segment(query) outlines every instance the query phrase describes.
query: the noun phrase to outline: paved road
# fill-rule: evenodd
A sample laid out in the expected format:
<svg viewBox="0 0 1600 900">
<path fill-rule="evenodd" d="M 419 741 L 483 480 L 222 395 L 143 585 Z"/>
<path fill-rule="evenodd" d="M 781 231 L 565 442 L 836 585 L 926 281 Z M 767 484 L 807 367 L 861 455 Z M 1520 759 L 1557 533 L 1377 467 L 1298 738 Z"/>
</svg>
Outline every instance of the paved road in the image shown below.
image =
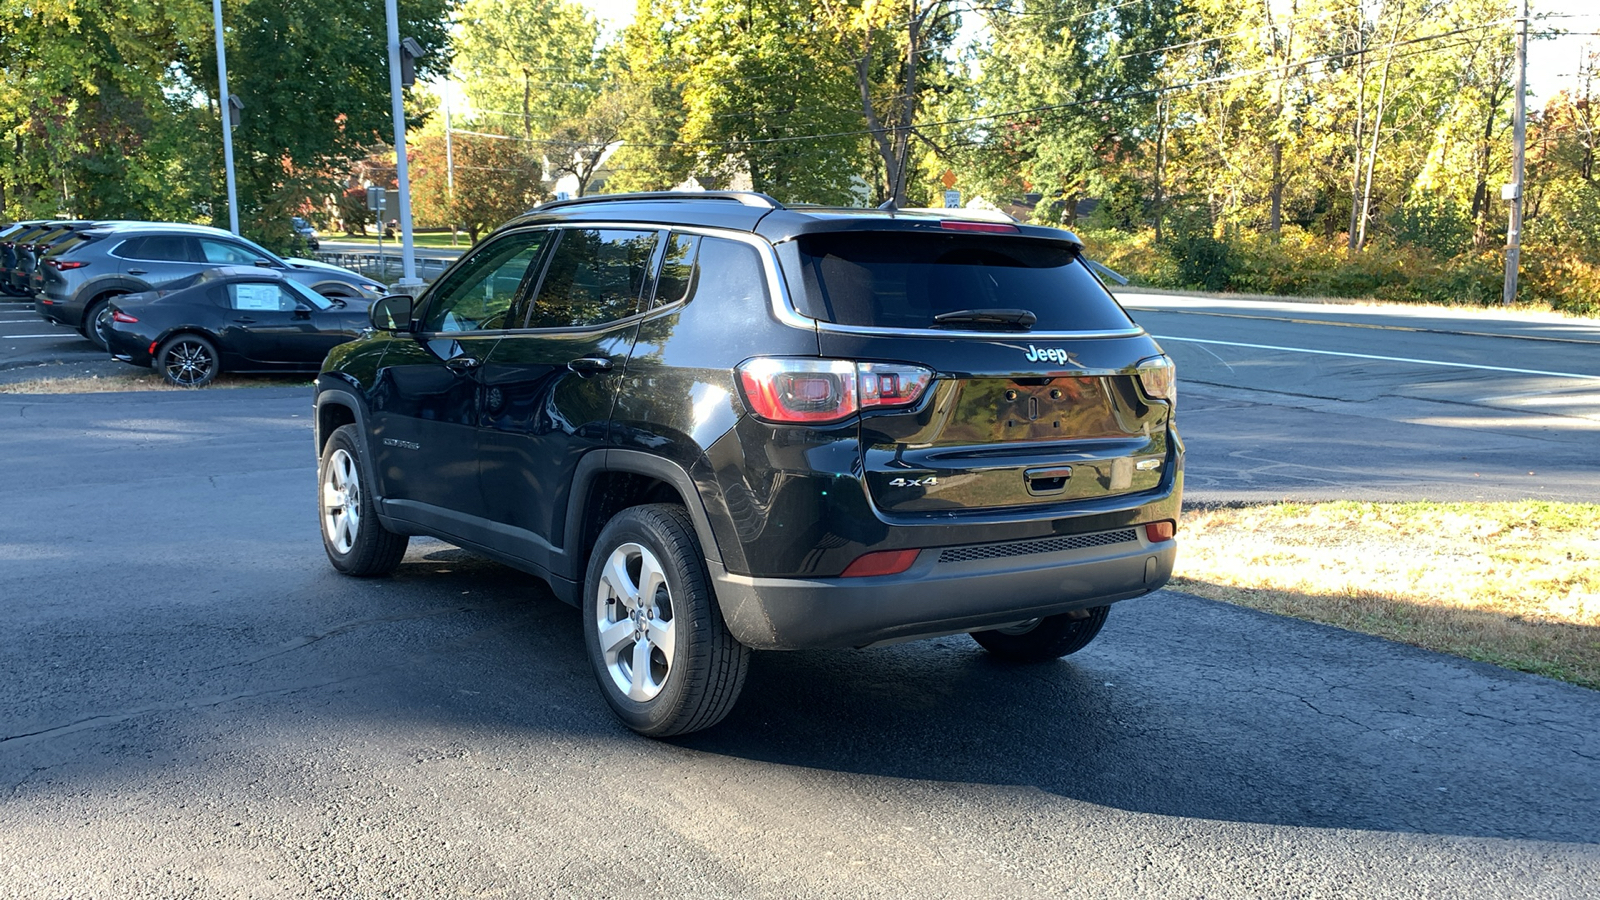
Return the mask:
<svg viewBox="0 0 1600 900">
<path fill-rule="evenodd" d="M 1180 386 L 1180 424 L 1192 450 L 1186 485 L 1194 499 L 1251 500 L 1353 498 L 1378 499 L 1557 499 L 1594 502 L 1600 493 L 1600 323 L 1540 315 L 1264 302 L 1123 293 L 1123 303 L 1177 361 Z"/>
<path fill-rule="evenodd" d="M 743 702 L 721 728 L 671 744 L 642 740 L 614 723 L 590 679 L 575 614 L 526 577 L 435 542 L 415 542 L 397 578 L 362 582 L 333 574 L 315 536 L 308 393 L 280 388 L 247 391 L 0 398 L 0 453 L 12 475 L 0 483 L 0 777 L 0 896 L 399 896 L 1016 897 L 1595 897 L 1600 888 L 1600 694 L 1169 592 L 1118 605 L 1101 640 L 1070 660 L 1034 668 L 999 665 L 960 637 L 867 651 L 757 655 Z"/>
</svg>

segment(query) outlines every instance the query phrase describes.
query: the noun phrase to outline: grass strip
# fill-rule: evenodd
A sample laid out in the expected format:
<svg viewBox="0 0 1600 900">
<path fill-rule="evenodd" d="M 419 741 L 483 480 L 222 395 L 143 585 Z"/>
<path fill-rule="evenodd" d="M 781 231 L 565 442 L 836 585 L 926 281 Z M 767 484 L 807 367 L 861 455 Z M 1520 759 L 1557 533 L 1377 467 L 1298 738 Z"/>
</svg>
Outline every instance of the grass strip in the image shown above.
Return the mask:
<svg viewBox="0 0 1600 900">
<path fill-rule="evenodd" d="M 1508 503 L 1338 502 L 1191 509 L 1185 516 L 1173 588 L 1204 597 L 1326 624 L 1600 690 L 1600 541 L 1595 531 L 1600 505 L 1533 501 Z"/>
<path fill-rule="evenodd" d="M 309 387 L 312 383 L 307 375 L 243 375 L 221 374 L 210 384 L 201 388 L 188 388 L 171 385 L 153 371 L 132 371 L 126 374 L 102 376 L 45 377 L 0 384 L 0 394 L 25 394 L 29 395 L 127 392 L 172 391 L 304 386 Z"/>
</svg>

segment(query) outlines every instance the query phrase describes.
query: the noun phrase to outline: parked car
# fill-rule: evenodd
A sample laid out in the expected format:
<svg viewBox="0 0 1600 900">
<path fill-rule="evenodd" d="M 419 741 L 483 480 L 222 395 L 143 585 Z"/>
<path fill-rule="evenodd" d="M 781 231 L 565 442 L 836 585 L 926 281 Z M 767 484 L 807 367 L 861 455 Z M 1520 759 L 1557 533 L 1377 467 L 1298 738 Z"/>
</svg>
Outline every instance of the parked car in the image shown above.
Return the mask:
<svg viewBox="0 0 1600 900">
<path fill-rule="evenodd" d="M 111 357 L 135 365 L 155 368 L 170 384 L 195 388 L 210 383 L 221 371 L 250 372 L 316 371 L 331 348 L 353 338 L 369 324 L 368 301 L 327 298 L 281 272 L 253 267 L 222 267 L 205 270 L 160 290 L 119 296 L 109 302 L 106 331 Z"/>
<path fill-rule="evenodd" d="M 147 291 L 210 268 L 233 265 L 256 266 L 275 271 L 323 295 L 345 299 L 370 300 L 383 294 L 383 286 L 356 272 L 313 260 L 279 257 L 247 239 L 207 226 L 163 223 L 121 223 L 78 233 L 82 240 L 47 256 L 44 262 L 43 285 L 34 308 L 45 319 L 75 328 L 103 349 L 106 345 L 104 333 L 106 304 L 116 296 Z"/>
<path fill-rule="evenodd" d="M 23 244 L 18 244 L 16 278 L 23 283 L 20 293 L 28 297 L 35 297 L 44 288 L 46 267 L 40 264 L 47 255 L 70 247 L 82 240 L 80 236 L 82 232 L 112 223 L 96 221 L 72 221 L 59 223 L 57 227 L 38 236 Z"/>
<path fill-rule="evenodd" d="M 394 572 L 412 535 L 432 535 L 542 577 L 558 597 L 580 607 L 589 660 L 606 701 L 627 725 L 648 736 L 683 734 L 719 722 L 740 695 L 751 649 L 858 647 L 968 631 L 986 651 L 1011 660 L 1045 661 L 1080 650 L 1099 633 L 1111 603 L 1159 589 L 1173 570 L 1184 452 L 1175 424 L 1174 366 L 1082 261 L 1082 242 L 1065 230 L 967 218 L 963 213 L 785 207 L 758 193 L 620 195 L 550 203 L 509 222 L 456 263 L 418 299 L 390 296 L 371 305 L 373 330 L 331 351 L 315 386 L 321 536 L 334 569 L 358 577 Z"/>
<path fill-rule="evenodd" d="M 18 280 L 14 284 L 13 275 L 18 265 L 20 246 L 51 230 L 65 220 L 33 220 L 35 221 L 13 223 L 0 238 L 0 290 L 7 294 L 23 296 L 26 290 L 26 284 Z"/>
<path fill-rule="evenodd" d="M 313 226 L 303 217 L 295 216 L 290 219 L 291 227 L 295 235 L 303 239 L 310 250 L 315 251 L 319 249 L 320 243 L 317 233 Z"/>
</svg>

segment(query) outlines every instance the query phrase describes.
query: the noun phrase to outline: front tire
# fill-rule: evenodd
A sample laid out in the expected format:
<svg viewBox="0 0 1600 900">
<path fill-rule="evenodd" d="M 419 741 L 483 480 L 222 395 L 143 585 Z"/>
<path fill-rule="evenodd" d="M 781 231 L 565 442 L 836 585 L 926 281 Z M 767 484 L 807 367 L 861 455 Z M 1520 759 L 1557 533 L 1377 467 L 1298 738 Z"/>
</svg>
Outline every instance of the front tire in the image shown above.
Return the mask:
<svg viewBox="0 0 1600 900">
<path fill-rule="evenodd" d="M 1027 624 L 1000 629 L 971 632 L 970 636 L 986 650 L 998 657 L 1015 662 L 1042 662 L 1066 656 L 1084 648 L 1098 635 L 1110 611 L 1108 605 L 1041 618 Z"/>
<path fill-rule="evenodd" d="M 334 431 L 324 446 L 318 469 L 320 528 L 326 553 L 334 568 L 343 574 L 359 577 L 385 576 L 393 574 L 400 564 L 408 547 L 409 537 L 390 532 L 378 519 L 369 486 L 371 482 L 357 426 L 345 424 Z"/>
<path fill-rule="evenodd" d="M 706 729 L 722 720 L 736 703 L 748 669 L 750 650 L 736 641 L 725 626 L 706 571 L 702 550 L 686 510 L 674 504 L 653 504 L 628 508 L 609 521 L 599 537 L 588 567 L 582 608 L 586 643 L 592 667 L 608 704 L 626 725 L 645 736 L 660 738 Z"/>
<path fill-rule="evenodd" d="M 211 383 L 220 371 L 220 358 L 215 345 L 204 337 L 194 334 L 182 334 L 170 339 L 161 346 L 156 355 L 156 369 L 167 382 L 175 386 L 192 388 L 201 387 Z"/>
</svg>

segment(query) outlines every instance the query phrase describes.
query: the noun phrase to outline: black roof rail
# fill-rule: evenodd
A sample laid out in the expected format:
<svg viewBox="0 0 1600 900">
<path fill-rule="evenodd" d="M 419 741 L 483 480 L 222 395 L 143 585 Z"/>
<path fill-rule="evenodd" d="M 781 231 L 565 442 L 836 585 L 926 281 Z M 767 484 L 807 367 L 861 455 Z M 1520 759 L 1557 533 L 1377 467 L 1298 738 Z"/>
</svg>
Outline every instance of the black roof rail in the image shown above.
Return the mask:
<svg viewBox="0 0 1600 900">
<path fill-rule="evenodd" d="M 762 193 L 751 191 L 716 191 L 696 192 L 674 191 L 656 191 L 650 192 L 593 195 L 584 197 L 546 202 L 535 207 L 531 212 L 540 212 L 579 205 L 611 202 L 719 200 L 734 201 L 746 206 L 776 210 L 786 208 L 775 199 Z"/>
</svg>

